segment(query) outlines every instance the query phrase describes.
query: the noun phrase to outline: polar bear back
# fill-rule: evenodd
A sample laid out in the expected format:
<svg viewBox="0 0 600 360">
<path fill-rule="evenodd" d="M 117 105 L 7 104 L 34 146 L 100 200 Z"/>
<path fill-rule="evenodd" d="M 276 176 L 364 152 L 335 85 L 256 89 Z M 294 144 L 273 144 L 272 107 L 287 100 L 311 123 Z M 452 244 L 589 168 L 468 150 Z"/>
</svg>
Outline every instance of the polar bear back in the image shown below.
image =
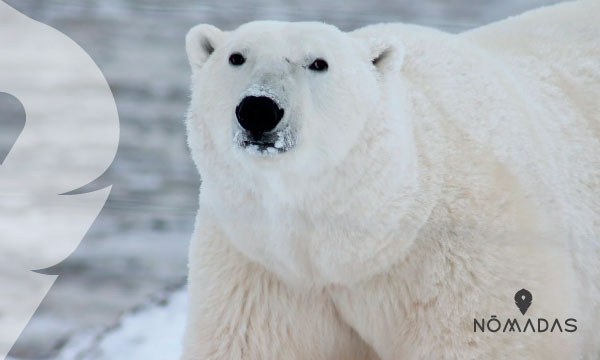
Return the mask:
<svg viewBox="0 0 600 360">
<path fill-rule="evenodd" d="M 554 85 L 573 102 L 580 114 L 588 121 L 587 125 L 594 134 L 600 140 L 600 0 L 584 0 L 564 3 L 533 10 L 519 16 L 485 26 L 463 33 L 462 35 L 517 68 L 521 65 L 530 62 L 532 66 L 522 66 L 530 72 L 537 66 L 540 70 L 533 72 L 539 79 Z"/>
<path fill-rule="evenodd" d="M 519 81 L 530 98 L 524 100 L 543 104 L 537 114 L 544 114 L 532 121 L 551 135 L 554 146 L 561 153 L 554 159 L 558 168 L 564 169 L 565 182 L 555 189 L 556 193 L 567 192 L 571 203 L 576 199 L 580 206 L 589 208 L 588 214 L 600 219 L 600 0 L 584 0 L 564 3 L 534 10 L 518 16 L 463 33 L 463 37 L 483 48 L 501 63 L 508 73 Z M 590 231 L 598 238 L 600 226 L 590 219 Z M 572 220 L 582 220 L 578 217 Z"/>
</svg>

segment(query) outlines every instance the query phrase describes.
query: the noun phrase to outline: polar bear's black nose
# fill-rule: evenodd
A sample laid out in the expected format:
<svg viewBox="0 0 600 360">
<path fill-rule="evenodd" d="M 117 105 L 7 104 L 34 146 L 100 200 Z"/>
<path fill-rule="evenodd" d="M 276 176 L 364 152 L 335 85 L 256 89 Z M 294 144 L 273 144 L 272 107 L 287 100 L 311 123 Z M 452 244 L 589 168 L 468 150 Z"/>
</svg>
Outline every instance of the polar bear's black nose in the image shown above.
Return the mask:
<svg viewBox="0 0 600 360">
<path fill-rule="evenodd" d="M 236 116 L 240 125 L 245 129 L 249 131 L 253 134 L 258 135 L 273 130 L 281 120 L 284 114 L 284 110 L 279 108 L 279 106 L 270 98 L 262 96 L 246 96 L 239 104 L 236 108 Z"/>
</svg>

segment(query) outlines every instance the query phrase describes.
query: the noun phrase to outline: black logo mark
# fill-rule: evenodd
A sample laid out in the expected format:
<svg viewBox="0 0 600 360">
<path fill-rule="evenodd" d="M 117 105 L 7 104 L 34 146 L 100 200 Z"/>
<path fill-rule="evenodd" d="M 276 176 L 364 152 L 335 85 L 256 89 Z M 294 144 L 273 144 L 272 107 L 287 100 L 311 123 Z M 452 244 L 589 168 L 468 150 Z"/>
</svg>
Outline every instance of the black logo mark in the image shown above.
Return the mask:
<svg viewBox="0 0 600 360">
<path fill-rule="evenodd" d="M 555 332 L 555 330 L 559 332 L 573 332 L 577 331 L 577 319 L 573 318 L 568 318 L 563 321 L 557 318 L 548 320 L 544 318 L 533 319 L 530 317 L 520 321 L 516 318 L 507 318 L 503 320 L 496 315 L 491 315 L 490 319 L 482 318 L 474 318 L 474 332 L 485 332 L 486 330 L 491 333 L 500 332 L 504 333 L 509 332 L 517 332 L 522 333 L 530 332 L 534 333 Z M 521 313 L 525 315 L 532 302 L 532 295 L 527 289 L 521 289 L 515 293 L 514 300 Z"/>
<path fill-rule="evenodd" d="M 525 289 L 520 289 L 522 290 L 517 291 L 514 297 L 515 303 L 516 305 L 519 309 L 522 314 L 525 315 L 532 302 L 532 295 L 529 291 Z"/>
</svg>

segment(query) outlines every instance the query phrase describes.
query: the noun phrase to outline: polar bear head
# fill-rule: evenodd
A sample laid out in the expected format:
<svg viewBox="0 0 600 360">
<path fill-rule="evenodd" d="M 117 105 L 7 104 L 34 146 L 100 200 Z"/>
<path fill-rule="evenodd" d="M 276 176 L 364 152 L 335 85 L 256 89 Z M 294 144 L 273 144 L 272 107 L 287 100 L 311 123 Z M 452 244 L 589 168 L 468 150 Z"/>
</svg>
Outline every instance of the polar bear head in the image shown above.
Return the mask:
<svg viewBox="0 0 600 360">
<path fill-rule="evenodd" d="M 192 97 L 187 119 L 188 141 L 192 155 L 203 179 L 199 219 L 215 219 L 223 225 L 232 243 L 250 258 L 261 263 L 290 281 L 313 281 L 316 274 L 329 281 L 364 276 L 367 272 L 357 268 L 353 259 L 360 253 L 360 261 L 372 271 L 387 264 L 383 256 L 396 259 L 396 254 L 411 244 L 394 240 L 385 252 L 378 246 L 392 240 L 388 235 L 399 226 L 409 238 L 413 227 L 401 218 L 404 209 L 412 206 L 410 194 L 416 191 L 415 150 L 411 126 L 408 67 L 403 65 L 404 46 L 397 36 L 369 27 L 346 33 L 333 26 L 315 22 L 293 23 L 263 21 L 246 24 L 231 32 L 224 32 L 211 25 L 199 25 L 190 30 L 185 41 L 192 70 Z M 367 232 L 382 241 L 365 244 L 363 235 Z M 391 193 L 384 189 L 403 189 Z"/>
<path fill-rule="evenodd" d="M 186 39 L 187 52 L 193 73 L 192 88 L 192 101 L 188 118 L 189 141 L 194 158 L 201 171 L 204 164 L 213 161 L 246 167 L 266 166 L 304 177 L 321 174 L 328 169 L 336 167 L 362 138 L 367 122 L 381 112 L 382 87 L 379 83 L 382 73 L 398 66 L 402 61 L 402 45 L 396 41 L 374 40 L 343 32 L 333 26 L 316 22 L 294 23 L 261 21 L 246 24 L 231 32 L 224 32 L 211 25 L 198 25 L 190 30 Z"/>
</svg>

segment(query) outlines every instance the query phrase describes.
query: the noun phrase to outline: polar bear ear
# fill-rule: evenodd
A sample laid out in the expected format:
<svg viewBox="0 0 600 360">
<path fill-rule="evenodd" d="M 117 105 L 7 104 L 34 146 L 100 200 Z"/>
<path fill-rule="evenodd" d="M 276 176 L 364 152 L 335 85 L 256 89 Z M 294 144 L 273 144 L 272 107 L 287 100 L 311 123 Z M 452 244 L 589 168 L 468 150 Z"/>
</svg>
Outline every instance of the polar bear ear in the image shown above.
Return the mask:
<svg viewBox="0 0 600 360">
<path fill-rule="evenodd" d="M 364 36 L 363 34 L 357 33 L 356 36 L 361 43 L 366 47 L 368 58 L 371 62 L 380 72 L 398 70 L 402 67 L 404 59 L 405 50 L 404 46 L 400 40 L 392 37 L 369 36 L 369 35 Z"/>
<path fill-rule="evenodd" d="M 206 24 L 200 24 L 189 30 L 186 36 L 186 49 L 189 61 L 192 68 L 201 68 L 202 66 L 214 51 L 221 43 L 224 40 L 226 33 L 212 25 Z"/>
</svg>

